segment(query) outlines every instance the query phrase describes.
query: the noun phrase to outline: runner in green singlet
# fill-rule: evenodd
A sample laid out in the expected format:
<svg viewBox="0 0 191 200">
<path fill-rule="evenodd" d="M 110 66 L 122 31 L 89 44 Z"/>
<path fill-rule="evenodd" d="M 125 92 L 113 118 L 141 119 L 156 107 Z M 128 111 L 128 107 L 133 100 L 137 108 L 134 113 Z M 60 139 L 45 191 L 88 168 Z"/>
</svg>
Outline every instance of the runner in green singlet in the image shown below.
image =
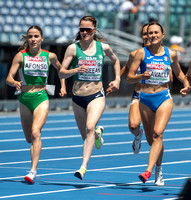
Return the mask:
<svg viewBox="0 0 191 200">
<path fill-rule="evenodd" d="M 61 65 L 57 58 L 55 54 L 42 49 L 41 48 L 41 44 L 43 40 L 43 34 L 41 28 L 37 26 L 32 26 L 27 30 L 27 35 L 23 37 L 24 41 L 20 49 L 23 49 L 18 52 L 14 58 L 8 75 L 6 80 L 7 84 L 11 86 L 16 88 L 16 91 L 20 91 L 19 99 L 20 105 L 20 113 L 22 126 L 25 136 L 27 142 L 31 144 L 31 154 L 32 166 L 30 172 L 24 178 L 28 183 L 33 183 L 37 172 L 37 168 L 39 160 L 41 150 L 42 146 L 41 137 L 41 130 L 46 121 L 48 113 L 49 107 L 49 98 L 45 89 L 48 75 L 49 71 L 49 66 L 52 64 L 59 72 Z M 61 79 L 61 85 L 60 96 L 64 96 L 66 94 L 65 85 L 64 79 Z M 20 81 L 15 80 L 14 77 L 19 69 Z"/>
<path fill-rule="evenodd" d="M 92 153 L 94 146 L 94 142 L 97 149 L 101 148 L 103 144 L 102 131 L 103 133 L 103 127 L 98 127 L 96 131 L 95 130 L 97 124 L 104 111 L 105 105 L 105 95 L 103 91 L 102 76 L 102 70 L 104 62 L 104 57 L 107 56 L 110 58 L 114 65 L 115 75 L 115 81 L 110 82 L 109 86 L 115 91 L 119 89 L 120 79 L 120 64 L 119 60 L 112 50 L 109 45 L 102 42 L 102 38 L 99 38 L 96 33 L 97 29 L 97 22 L 95 18 L 91 16 L 85 16 L 80 20 L 79 27 L 79 31 L 77 34 L 76 43 L 70 44 L 66 51 L 60 72 L 64 74 L 60 77 L 67 78 L 73 75 L 75 79 L 72 92 L 72 103 L 75 117 L 79 130 L 84 141 L 83 154 L 83 160 L 80 169 L 76 171 L 74 175 L 82 180 L 86 171 L 88 163 Z M 73 67 L 73 69 L 68 69 L 69 65 Z"/>
</svg>

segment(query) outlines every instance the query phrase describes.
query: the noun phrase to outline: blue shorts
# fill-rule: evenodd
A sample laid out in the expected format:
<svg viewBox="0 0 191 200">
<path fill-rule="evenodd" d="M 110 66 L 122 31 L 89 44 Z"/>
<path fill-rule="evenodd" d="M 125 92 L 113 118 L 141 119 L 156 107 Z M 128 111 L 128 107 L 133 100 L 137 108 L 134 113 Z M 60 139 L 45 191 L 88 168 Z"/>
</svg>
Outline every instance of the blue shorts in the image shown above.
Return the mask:
<svg viewBox="0 0 191 200">
<path fill-rule="evenodd" d="M 156 112 L 156 111 L 161 104 L 168 99 L 172 99 L 169 89 L 166 89 L 166 90 L 156 93 L 151 94 L 140 92 L 140 102 L 147 106 L 152 110 L 155 112 Z"/>
<path fill-rule="evenodd" d="M 132 98 L 137 99 L 141 98 L 140 97 L 140 93 L 135 91 L 135 89 L 132 96 Z"/>
<path fill-rule="evenodd" d="M 94 94 L 87 96 L 77 96 L 72 94 L 72 98 L 73 102 L 74 102 L 78 105 L 85 109 L 87 109 L 88 104 L 93 100 L 100 97 L 104 97 L 105 95 L 103 89 L 102 90 Z"/>
</svg>

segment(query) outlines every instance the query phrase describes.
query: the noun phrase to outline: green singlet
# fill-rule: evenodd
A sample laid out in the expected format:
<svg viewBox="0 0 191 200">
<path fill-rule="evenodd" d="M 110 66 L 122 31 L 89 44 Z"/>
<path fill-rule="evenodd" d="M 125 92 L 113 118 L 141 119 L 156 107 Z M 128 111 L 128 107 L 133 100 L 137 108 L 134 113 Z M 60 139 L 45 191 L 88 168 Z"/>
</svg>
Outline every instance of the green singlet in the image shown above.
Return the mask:
<svg viewBox="0 0 191 200">
<path fill-rule="evenodd" d="M 101 42 L 97 41 L 96 42 L 96 51 L 95 55 L 91 56 L 86 55 L 81 48 L 79 42 L 75 43 L 76 47 L 76 55 L 75 59 L 71 62 L 73 68 L 76 68 L 82 65 L 84 65 L 88 66 L 88 71 L 85 73 L 78 73 L 74 75 L 74 80 L 77 81 L 102 81 L 102 71 L 104 60 L 104 55 L 102 46 Z"/>
<path fill-rule="evenodd" d="M 23 57 L 23 65 L 21 69 L 19 69 L 19 73 L 21 81 L 23 81 L 23 85 L 44 85 L 47 83 L 47 79 L 49 71 L 49 53 L 51 53 L 47 51 L 42 49 L 40 55 L 38 56 L 34 56 L 29 52 L 29 48 L 24 50 L 20 51 L 22 53 Z M 37 106 L 41 103 L 46 100 L 50 100 L 45 90 L 41 90 L 41 91 L 30 93 L 26 92 L 22 92 L 19 96 L 18 100 L 33 112 Z"/>
</svg>

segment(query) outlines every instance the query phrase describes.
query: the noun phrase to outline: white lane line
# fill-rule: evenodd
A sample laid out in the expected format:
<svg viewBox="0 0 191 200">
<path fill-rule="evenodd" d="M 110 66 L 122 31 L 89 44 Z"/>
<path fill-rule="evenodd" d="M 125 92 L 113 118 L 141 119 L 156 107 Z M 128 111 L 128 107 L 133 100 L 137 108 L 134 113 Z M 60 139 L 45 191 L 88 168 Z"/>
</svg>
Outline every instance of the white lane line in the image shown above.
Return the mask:
<svg viewBox="0 0 191 200">
<path fill-rule="evenodd" d="M 79 129 L 75 126 L 76 127 L 67 127 L 51 128 L 44 128 L 43 127 L 42 132 L 49 131 L 55 131 L 70 130 L 75 130 Z M 128 124 L 114 124 L 112 125 L 103 125 L 105 129 L 106 128 L 114 128 L 121 127 L 119 128 L 126 127 L 128 128 Z M 191 131 L 191 128 L 179 128 L 174 129 L 166 129 L 165 132 L 170 132 Z M 22 133 L 23 131 L 22 129 L 18 129 L 14 130 L 10 129 L 12 130 L 0 130 L 0 133 L 4 133 L 2 134 L 9 133 Z"/>
<path fill-rule="evenodd" d="M 109 157 L 120 156 L 135 155 L 131 152 L 126 152 L 128 153 L 121 153 L 109 154 L 93 155 L 92 154 L 91 158 L 98 158 Z M 77 157 L 60 158 L 56 158 L 48 159 L 43 159 L 39 160 L 39 162 L 43 162 L 58 161 L 69 160 L 80 159 L 84 158 L 81 156 L 79 156 Z M 191 148 L 181 148 L 177 149 L 167 149 L 163 151 L 165 152 L 174 152 L 187 151 L 191 151 Z M 0 163 L 0 166 L 3 165 L 21 164 L 25 163 L 29 163 L 32 161 L 19 161 L 15 162 L 10 162 L 4 163 Z M 143 151 L 141 152 L 139 153 L 141 154 L 149 154 L 149 151 Z"/>
<path fill-rule="evenodd" d="M 42 137 L 41 138 L 42 140 L 55 139 L 73 138 L 77 138 L 81 137 L 79 133 L 78 135 L 72 135 L 58 136 Z M 121 135 L 132 135 L 132 133 L 128 131 L 126 132 L 120 132 L 108 133 L 104 133 L 104 136 L 113 136 L 118 135 L 116 136 Z M 26 141 L 26 139 L 24 138 L 18 138 L 14 139 L 4 139 L 0 140 L 0 142 L 5 142 Z M 184 137 L 180 138 L 174 138 L 174 141 L 183 140 L 188 140 L 186 139 L 190 140 L 191 137 Z M 171 141 L 172 138 L 168 138 L 170 139 L 163 139 L 163 141 Z M 167 130 L 164 131 L 166 132 L 172 132 L 171 129 L 167 129 Z"/>
<path fill-rule="evenodd" d="M 105 117 L 100 119 L 100 123 L 102 121 L 117 121 L 117 120 L 121 121 L 125 120 L 128 124 L 128 119 L 130 118 L 126 117 Z M 59 124 L 74 122 L 75 124 L 75 119 L 65 119 L 61 120 L 48 120 L 47 119 L 46 124 L 54 124 L 59 123 Z M 0 126 L 8 126 L 17 125 L 21 125 L 21 122 L 19 121 L 17 122 L 2 122 L 1 121 Z M 191 122 L 191 120 L 185 120 L 181 121 L 169 121 L 168 124 L 190 124 Z M 175 117 L 176 116 L 172 117 L 171 115 L 171 118 L 175 118 L 177 117 L 179 118 L 184 116 L 185 118 L 184 114 L 183 116 L 179 115 L 178 115 Z M 189 116 L 191 116 L 190 114 Z"/>
<path fill-rule="evenodd" d="M 70 145 L 68 146 L 58 146 L 52 147 L 54 146 L 50 147 L 43 147 L 42 150 L 49 150 L 58 149 L 75 148 L 80 148 L 84 146 L 82 145 Z M 176 141 L 183 141 L 187 140 L 185 141 L 191 140 L 191 137 L 185 137 L 180 138 L 173 138 L 163 139 L 163 142 Z M 0 153 L 4 153 L 19 152 L 30 151 L 30 148 L 26 148 L 28 149 L 20 149 L 4 150 L 0 150 Z M 133 141 L 128 141 L 126 142 L 116 142 L 108 143 L 104 143 L 104 147 L 105 146 L 119 145 L 132 144 Z M 141 143 L 147 143 L 147 141 L 146 140 L 142 140 Z M 119 135 L 117 132 L 116 135 Z M 51 139 L 55 139 L 53 138 L 55 137 L 51 138 Z M 60 136 L 59 139 L 61 139 Z M 7 142 L 9 141 L 8 139 Z M 79 137 L 81 137 L 80 135 Z M 0 142 L 2 142 L 1 140 Z M 24 140 L 25 142 L 25 139 Z"/>
<path fill-rule="evenodd" d="M 96 189 L 110 187 L 116 187 L 120 185 L 118 185 L 114 183 L 115 184 L 107 184 L 101 185 L 103 184 L 99 185 L 101 184 L 94 186 L 93 186 L 82 188 L 78 189 L 80 188 L 67 189 L 61 190 L 55 190 L 42 192 L 30 193 L 24 194 L 10 195 L 4 196 L 0 196 L 0 199 L 12 198 L 17 197 L 29 196 L 40 195 L 47 194 L 60 193 L 74 191 L 81 190 L 85 190 Z M 121 185 L 132 185 L 141 184 L 142 182 L 138 181 L 140 182 L 135 182 L 125 183 Z M 178 177 L 180 178 L 165 179 L 165 181 L 170 180 L 177 180 L 186 179 L 189 177 Z M 155 181 L 151 180 L 149 181 L 147 181 L 147 183 L 151 183 Z M 172 187 L 166 186 L 168 187 L 164 186 L 162 187 L 165 188 L 172 188 Z M 88 184 L 86 185 L 90 184 L 91 186 L 91 183 L 87 183 L 85 182 L 82 184 Z M 155 187 L 153 186 L 146 186 L 149 187 Z M 63 185 L 66 182 L 62 182 Z M 177 188 L 178 187 L 174 187 L 173 188 Z M 159 186 L 154 186 L 157 187 Z M 95 184 L 94 182 L 93 184 Z M 180 188 L 179 186 L 178 188 Z M 75 183 L 76 185 L 76 182 Z"/>
<path fill-rule="evenodd" d="M 53 139 L 57 139 L 72 138 L 81 138 L 81 135 L 79 134 L 75 135 L 70 135 L 58 136 L 42 137 L 40 138 L 43 140 Z M 128 135 L 132 133 L 128 132 L 115 132 L 113 133 L 104 133 L 104 136 L 121 135 Z M 24 138 L 18 138 L 16 139 L 4 139 L 0 140 L 0 142 L 7 142 L 11 141 L 9 142 L 22 141 L 26 141 L 26 139 Z"/>
<path fill-rule="evenodd" d="M 180 198 L 176 197 L 175 198 L 171 198 L 163 199 L 164 200 L 178 200 Z"/>
<path fill-rule="evenodd" d="M 116 173 L 122 174 L 120 173 L 127 174 L 138 174 L 142 172 L 140 171 L 125 171 L 118 169 L 120 170 L 110 169 L 112 170 L 102 171 L 99 170 L 100 168 L 97 170 L 98 169 L 93 169 L 99 171 L 97 172 L 110 173 L 114 173 L 118 174 Z M 49 171 L 74 171 L 77 169 L 67 168 L 53 168 L 38 167 L 38 170 Z M 30 167 L 22 167 L 6 166 L 0 166 L 0 169 L 13 169 L 11 170 L 16 169 L 21 170 L 30 171 Z M 173 176 L 177 177 L 182 176 L 190 176 L 191 174 L 185 173 L 171 173 L 163 172 L 163 175 L 168 176 Z M 184 163 L 182 160 L 181 163 Z M 186 163 L 188 163 L 187 161 Z M 174 164 L 176 164 L 175 162 Z M 180 164 L 180 161 L 179 162 Z M 89 169 L 88 170 L 89 172 Z M 37 175 L 38 177 L 38 174 Z"/>
<path fill-rule="evenodd" d="M 86 188 L 74 189 L 76 188 L 72 189 L 58 190 L 56 190 L 43 192 L 31 193 L 24 194 L 12 195 L 4 196 L 0 196 L 0 199 L 12 198 L 16 197 L 31 196 L 37 195 L 48 194 L 59 193 L 73 191 L 79 190 L 94 189 L 102 188 L 107 187 L 111 187 L 116 185 L 113 184 L 109 184 L 107 185 L 99 186 L 95 186 Z"/>
<path fill-rule="evenodd" d="M 104 172 L 102 171 L 106 172 L 111 170 L 128 169 L 136 168 L 145 167 L 148 165 L 146 164 L 142 164 L 140 165 L 136 165 L 124 166 L 114 167 L 106 168 L 92 169 L 88 169 L 88 172 Z M 76 172 L 72 170 L 73 171 L 65 172 L 66 171 L 62 172 L 51 173 L 43 174 L 38 174 L 37 177 L 50 176 L 55 175 L 70 174 Z M 191 160 L 183 160 L 181 161 L 166 162 L 162 164 L 164 165 L 169 165 L 180 164 L 184 164 L 191 163 Z M 22 178 L 25 176 L 16 176 L 14 177 L 4 177 L 0 178 L 0 180 L 15 179 Z"/>
<path fill-rule="evenodd" d="M 185 115 L 191 116 L 191 112 L 190 109 L 184 108 L 174 108 L 173 111 L 172 115 L 176 115 L 178 116 L 182 114 L 178 114 L 178 115 L 175 113 L 180 113 L 184 112 L 185 113 L 181 115 L 183 116 L 187 116 Z M 54 117 L 54 116 L 57 117 L 57 116 L 61 117 L 61 116 L 65 117 L 69 115 L 70 116 L 74 116 L 73 111 L 70 111 L 66 112 L 49 112 L 49 116 Z M 114 110 L 114 112 L 111 108 L 111 110 L 106 110 L 104 111 L 104 115 L 123 114 L 127 114 L 129 113 L 129 109 L 125 109 L 124 111 L 118 110 Z M 20 118 L 20 117 L 19 113 L 15 113 L 6 115 L 6 113 L 3 113 L 3 116 L 0 115 L 0 120 L 1 118 L 3 119 L 16 118 Z"/>
</svg>

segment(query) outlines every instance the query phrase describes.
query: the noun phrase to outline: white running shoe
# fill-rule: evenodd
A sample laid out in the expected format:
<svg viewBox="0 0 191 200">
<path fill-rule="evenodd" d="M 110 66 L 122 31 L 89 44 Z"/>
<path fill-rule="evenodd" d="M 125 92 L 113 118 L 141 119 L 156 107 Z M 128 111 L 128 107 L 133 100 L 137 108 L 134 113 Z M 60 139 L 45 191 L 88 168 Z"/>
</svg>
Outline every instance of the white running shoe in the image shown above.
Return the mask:
<svg viewBox="0 0 191 200">
<path fill-rule="evenodd" d="M 25 181 L 26 181 L 33 184 L 34 182 L 34 180 L 36 176 L 37 172 L 36 172 L 33 170 L 32 170 L 28 173 L 30 174 L 28 174 L 24 177 Z"/>
<path fill-rule="evenodd" d="M 97 139 L 95 139 L 95 146 L 97 149 L 101 149 L 103 145 L 104 141 L 102 137 L 103 131 L 104 131 L 104 127 L 100 126 L 99 125 L 95 132 L 97 133 L 95 134 L 99 134 L 99 138 Z"/>
<path fill-rule="evenodd" d="M 132 144 L 132 150 L 134 154 L 139 154 L 141 147 L 141 141 L 143 133 L 143 129 L 139 129 L 139 133 L 137 137 L 136 135 Z"/>
<path fill-rule="evenodd" d="M 160 166 L 156 166 L 155 169 L 155 185 L 158 186 L 164 186 L 164 182 L 162 172 L 162 167 Z"/>
</svg>

